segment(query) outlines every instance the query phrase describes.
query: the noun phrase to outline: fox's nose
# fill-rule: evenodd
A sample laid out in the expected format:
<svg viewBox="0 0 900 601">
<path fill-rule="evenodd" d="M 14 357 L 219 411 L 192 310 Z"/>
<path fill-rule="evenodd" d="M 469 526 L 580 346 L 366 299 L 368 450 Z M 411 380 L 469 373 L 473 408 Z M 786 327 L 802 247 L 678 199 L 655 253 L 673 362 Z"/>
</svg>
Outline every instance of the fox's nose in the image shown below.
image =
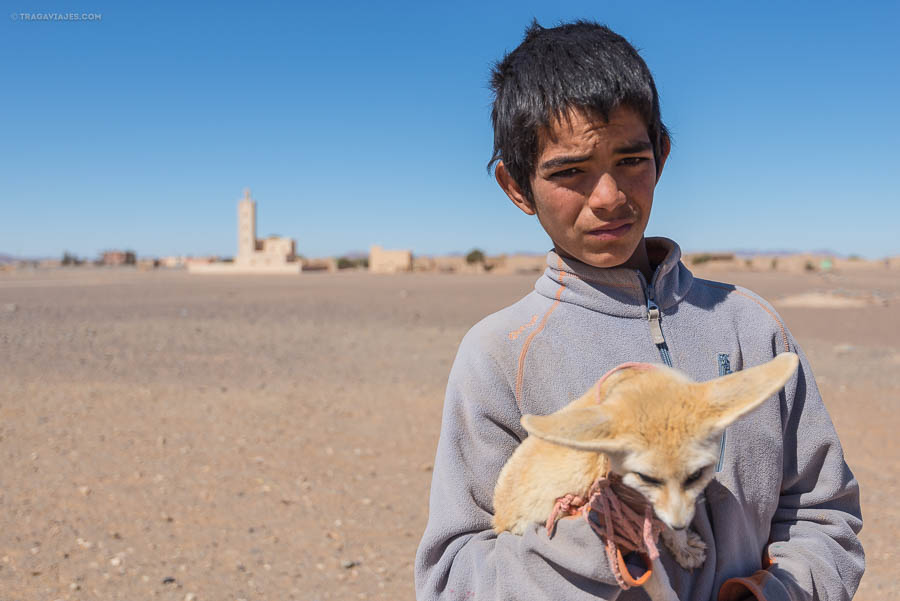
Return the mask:
<svg viewBox="0 0 900 601">
<path fill-rule="evenodd" d="M 683 531 L 689 527 L 693 517 L 693 512 L 688 511 L 688 507 L 680 507 L 669 514 L 669 519 L 662 520 L 674 531 Z"/>
</svg>

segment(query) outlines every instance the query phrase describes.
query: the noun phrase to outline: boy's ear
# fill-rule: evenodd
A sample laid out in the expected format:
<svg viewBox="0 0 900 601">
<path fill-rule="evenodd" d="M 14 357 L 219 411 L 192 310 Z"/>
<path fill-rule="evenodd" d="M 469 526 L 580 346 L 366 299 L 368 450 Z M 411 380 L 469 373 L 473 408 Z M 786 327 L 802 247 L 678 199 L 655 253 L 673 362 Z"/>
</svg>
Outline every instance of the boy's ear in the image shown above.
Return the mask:
<svg viewBox="0 0 900 601">
<path fill-rule="evenodd" d="M 590 407 L 586 408 L 565 409 L 546 416 L 522 415 L 521 424 L 531 436 L 553 443 L 580 450 L 595 452 L 612 452 L 622 449 L 622 443 L 610 438 L 611 430 L 609 420 L 599 407 Z"/>
<path fill-rule="evenodd" d="M 671 150 L 671 138 L 665 133 L 661 135 L 660 154 L 657 158 L 658 162 L 656 172 L 657 170 L 656 181 L 658 182 L 661 176 L 665 164 Z"/>
<path fill-rule="evenodd" d="M 535 210 L 533 204 L 527 199 L 520 187 L 514 180 L 506 168 L 503 162 L 499 161 L 495 168 L 495 178 L 498 184 L 517 207 L 528 215 L 535 215 Z"/>
<path fill-rule="evenodd" d="M 785 352 L 764 364 L 724 376 L 700 385 L 706 389 L 706 397 L 712 415 L 708 420 L 708 425 L 713 432 L 721 431 L 740 417 L 755 409 L 784 386 L 794 373 L 799 365 L 799 358 L 795 353 Z"/>
</svg>

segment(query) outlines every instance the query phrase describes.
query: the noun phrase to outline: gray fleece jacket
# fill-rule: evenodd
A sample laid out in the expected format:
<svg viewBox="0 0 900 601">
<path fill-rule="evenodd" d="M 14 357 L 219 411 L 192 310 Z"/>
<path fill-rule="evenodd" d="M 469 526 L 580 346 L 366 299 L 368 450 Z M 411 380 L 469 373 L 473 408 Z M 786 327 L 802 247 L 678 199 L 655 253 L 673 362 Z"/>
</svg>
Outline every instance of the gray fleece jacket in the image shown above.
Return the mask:
<svg viewBox="0 0 900 601">
<path fill-rule="evenodd" d="M 771 601 L 836 600 L 851 599 L 865 568 L 863 550 L 857 536 L 862 525 L 857 482 L 844 460 L 841 445 L 820 396 L 807 360 L 773 308 L 758 296 L 740 287 L 698 279 L 681 263 L 678 245 L 664 238 L 650 238 L 647 251 L 659 264 L 649 285 L 638 271 L 622 268 L 600 269 L 549 252 L 548 267 L 530 295 L 477 323 L 463 339 L 449 377 L 431 490 L 429 520 L 414 562 L 418 600 L 546 600 L 647 599 L 643 589 L 620 590 L 607 563 L 601 541 L 583 520 L 561 520 L 552 541 L 538 524 L 521 536 L 491 530 L 493 488 L 503 464 L 527 434 L 520 424 L 521 414 L 551 414 L 579 396 L 609 369 L 627 361 L 669 363 L 699 382 L 765 362 L 784 350 L 799 353 L 802 365 L 781 393 L 726 430 L 718 472 L 699 501 L 693 526 L 709 547 L 705 565 L 690 572 L 679 567 L 661 545 L 662 560 L 673 587 L 683 601 L 728 601 L 747 598 Z"/>
</svg>

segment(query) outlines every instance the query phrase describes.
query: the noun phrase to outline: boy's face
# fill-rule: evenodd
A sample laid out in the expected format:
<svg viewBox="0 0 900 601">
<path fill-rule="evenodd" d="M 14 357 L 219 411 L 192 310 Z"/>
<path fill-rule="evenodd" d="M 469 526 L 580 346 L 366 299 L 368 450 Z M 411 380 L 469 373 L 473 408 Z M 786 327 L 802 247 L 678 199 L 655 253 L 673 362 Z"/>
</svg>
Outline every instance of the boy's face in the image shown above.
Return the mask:
<svg viewBox="0 0 900 601">
<path fill-rule="evenodd" d="M 501 163 L 496 170 L 497 181 L 517 206 L 528 214 L 535 214 L 560 253 L 597 267 L 629 266 L 640 269 L 646 260 L 643 236 L 650 214 L 658 171 L 647 129 L 639 115 L 629 107 L 619 106 L 610 113 L 608 122 L 590 119 L 579 111 L 571 111 L 569 121 L 555 122 L 550 131 L 539 134 L 539 151 L 531 184 L 534 204 L 529 203 Z"/>
</svg>

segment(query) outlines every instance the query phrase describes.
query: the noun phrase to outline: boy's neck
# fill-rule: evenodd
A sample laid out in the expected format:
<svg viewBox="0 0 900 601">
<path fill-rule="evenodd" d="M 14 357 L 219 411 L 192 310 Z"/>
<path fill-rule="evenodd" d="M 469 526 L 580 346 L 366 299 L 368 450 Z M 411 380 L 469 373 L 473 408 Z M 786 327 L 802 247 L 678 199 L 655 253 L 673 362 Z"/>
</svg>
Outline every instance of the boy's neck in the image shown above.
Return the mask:
<svg viewBox="0 0 900 601">
<path fill-rule="evenodd" d="M 646 239 L 642 237 L 631 257 L 625 262 L 619 265 L 609 268 L 623 268 L 635 270 L 641 272 L 647 283 L 651 282 L 655 268 L 655 264 L 651 264 L 646 245 Z M 574 258 L 559 247 L 554 247 L 556 253 L 565 257 Z M 656 262 L 657 265 L 662 259 Z"/>
<path fill-rule="evenodd" d="M 631 257 L 621 266 L 639 271 L 642 273 L 648 285 L 651 281 L 655 270 L 654 266 L 651 262 L 648 253 L 646 243 L 646 238 L 642 237 Z"/>
</svg>

